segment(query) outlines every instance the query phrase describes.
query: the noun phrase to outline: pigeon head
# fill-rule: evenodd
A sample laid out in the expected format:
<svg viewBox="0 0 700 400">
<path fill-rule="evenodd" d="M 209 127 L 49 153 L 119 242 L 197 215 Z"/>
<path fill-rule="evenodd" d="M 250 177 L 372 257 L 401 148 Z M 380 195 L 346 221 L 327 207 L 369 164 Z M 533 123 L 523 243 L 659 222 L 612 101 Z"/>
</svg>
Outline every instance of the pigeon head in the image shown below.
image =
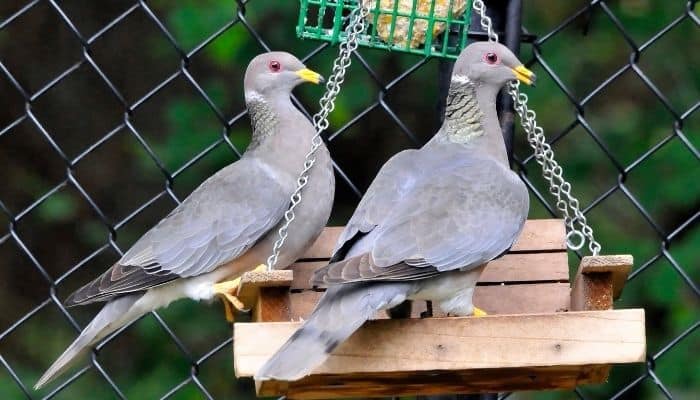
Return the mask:
<svg viewBox="0 0 700 400">
<path fill-rule="evenodd" d="M 498 43 L 490 42 L 475 42 L 464 49 L 460 54 L 455 64 L 453 72 L 453 80 L 466 80 L 495 87 L 499 89 L 509 81 L 516 79 L 528 85 L 533 85 L 536 79 L 535 74 L 526 68 L 508 48 Z"/>
<path fill-rule="evenodd" d="M 289 95 L 294 87 L 304 82 L 310 82 L 316 84 L 322 83 L 324 80 L 321 75 L 309 69 L 296 57 L 286 52 L 269 52 L 257 56 L 250 62 L 245 73 L 244 84 L 245 95 L 246 99 L 257 96 L 261 96 L 265 98 L 276 94 Z"/>
</svg>

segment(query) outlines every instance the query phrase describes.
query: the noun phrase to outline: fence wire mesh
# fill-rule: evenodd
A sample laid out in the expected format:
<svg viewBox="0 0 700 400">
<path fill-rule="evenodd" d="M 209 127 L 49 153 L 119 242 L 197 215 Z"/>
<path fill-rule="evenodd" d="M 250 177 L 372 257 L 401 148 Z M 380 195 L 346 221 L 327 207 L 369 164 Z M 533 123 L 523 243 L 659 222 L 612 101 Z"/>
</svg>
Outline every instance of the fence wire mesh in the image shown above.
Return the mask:
<svg viewBox="0 0 700 400">
<path fill-rule="evenodd" d="M 85 2 L 36 0 L 27 3 L 5 2 L 0 6 L 0 158 L 2 165 L 0 256 L 2 260 L 0 302 L 0 398 L 253 398 L 251 382 L 234 381 L 230 357 L 231 335 L 216 306 L 178 303 L 151 314 L 113 334 L 96 349 L 89 364 L 48 389 L 36 392 L 30 386 L 87 322 L 96 308 L 67 309 L 62 302 L 66 295 L 104 270 L 148 227 L 164 216 L 206 176 L 239 157 L 248 141 L 248 122 L 241 96 L 242 72 L 253 54 L 273 48 L 289 50 L 326 75 L 337 49 L 324 44 L 293 39 L 297 3 L 273 7 L 262 1 L 136 1 Z M 697 2 L 627 1 L 528 3 L 524 7 L 522 60 L 539 75 L 539 87 L 528 92 L 549 140 L 581 200 L 607 254 L 633 252 L 636 264 L 623 296 L 622 305 L 647 309 L 649 353 L 646 365 L 614 368 L 609 384 L 554 395 L 563 398 L 692 398 L 700 371 L 696 356 L 700 348 L 700 265 L 696 259 L 700 236 L 700 87 L 697 48 L 700 26 Z M 343 224 L 381 164 L 397 151 L 425 143 L 439 120 L 432 105 L 437 95 L 439 61 L 364 49 L 357 51 L 325 139 L 334 158 L 339 185 L 332 223 Z M 517 127 L 514 149 L 515 167 L 533 193 L 533 218 L 555 214 L 537 165 Z M 302 88 L 294 102 L 308 115 L 314 112 L 319 89 Z M 499 398 L 540 398 L 541 393 L 500 394 Z M 643 24 L 633 23 L 649 12 L 656 13 Z"/>
</svg>

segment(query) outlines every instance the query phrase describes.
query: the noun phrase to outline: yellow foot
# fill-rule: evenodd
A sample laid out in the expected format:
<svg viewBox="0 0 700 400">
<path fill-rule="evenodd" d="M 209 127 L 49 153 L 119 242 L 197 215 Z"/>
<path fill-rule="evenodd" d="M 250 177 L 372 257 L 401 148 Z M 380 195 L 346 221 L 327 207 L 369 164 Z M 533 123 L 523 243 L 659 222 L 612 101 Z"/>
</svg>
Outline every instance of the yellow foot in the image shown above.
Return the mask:
<svg viewBox="0 0 700 400">
<path fill-rule="evenodd" d="M 228 322 L 234 322 L 235 318 L 234 309 L 240 312 L 243 311 L 248 311 L 244 303 L 239 300 L 237 296 L 239 285 L 240 287 L 241 276 L 233 280 L 217 283 L 213 285 L 213 292 L 221 298 L 225 308 L 225 315 Z M 259 272 L 266 271 L 268 267 L 264 264 L 260 264 L 252 271 Z"/>
<path fill-rule="evenodd" d="M 475 307 L 473 307 L 473 317 L 482 317 L 488 315 L 485 311 L 479 308 Z"/>
</svg>

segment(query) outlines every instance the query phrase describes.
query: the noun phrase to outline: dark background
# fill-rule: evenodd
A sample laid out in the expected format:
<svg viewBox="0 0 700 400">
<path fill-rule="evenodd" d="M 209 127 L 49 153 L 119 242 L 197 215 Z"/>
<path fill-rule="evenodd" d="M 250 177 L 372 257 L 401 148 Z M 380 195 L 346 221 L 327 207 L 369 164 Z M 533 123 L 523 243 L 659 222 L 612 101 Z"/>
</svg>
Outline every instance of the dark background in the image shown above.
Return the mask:
<svg viewBox="0 0 700 400">
<path fill-rule="evenodd" d="M 55 386 L 36 393 L 28 389 L 99 308 L 62 309 L 60 300 L 111 265 L 128 246 L 169 211 L 206 177 L 234 160 L 249 142 L 249 121 L 243 112 L 242 75 L 248 61 L 267 47 L 304 56 L 313 53 L 306 65 L 327 76 L 338 48 L 296 39 L 294 31 L 298 16 L 298 1 L 255 1 L 238 3 L 220 0 L 88 1 L 1 1 L 0 10 L 0 399 L 40 398 L 53 393 L 59 399 L 162 398 L 253 398 L 252 385 L 233 379 L 229 326 L 222 317 L 222 306 L 182 301 L 140 320 L 102 347 L 97 358 L 99 368 L 90 368 L 56 394 Z M 700 243 L 700 7 L 693 1 L 630 0 L 604 1 L 524 1 L 523 26 L 538 38 L 535 46 L 524 43 L 521 57 L 538 75 L 538 87 L 525 89 L 543 127 L 606 254 L 632 253 L 636 266 L 618 307 L 646 308 L 649 364 L 613 368 L 609 383 L 572 392 L 516 393 L 511 398 L 628 398 L 696 398 L 700 392 L 700 262 L 698 258 Z M 362 48 L 351 66 L 325 136 L 338 168 L 336 203 L 330 225 L 343 224 L 382 163 L 399 150 L 421 145 L 435 132 L 438 61 Z M 548 217 L 551 199 L 520 127 L 515 138 L 516 168 L 533 187 L 531 218 Z M 315 113 L 323 88 L 306 85 L 295 92 L 308 112 Z"/>
</svg>

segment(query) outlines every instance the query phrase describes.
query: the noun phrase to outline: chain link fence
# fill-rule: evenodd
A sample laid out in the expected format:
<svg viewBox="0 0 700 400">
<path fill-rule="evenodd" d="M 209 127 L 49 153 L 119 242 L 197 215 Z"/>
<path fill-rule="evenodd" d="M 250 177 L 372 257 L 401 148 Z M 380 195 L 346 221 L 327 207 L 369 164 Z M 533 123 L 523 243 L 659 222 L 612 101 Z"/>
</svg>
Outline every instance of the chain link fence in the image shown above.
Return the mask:
<svg viewBox="0 0 700 400">
<path fill-rule="evenodd" d="M 297 3 L 274 6 L 262 1 L 107 1 L 94 4 L 73 1 L 35 0 L 27 3 L 12 1 L 0 4 L 0 157 L 1 167 L 0 216 L 0 305 L 0 397 L 5 398 L 253 398 L 252 383 L 234 380 L 230 358 L 231 336 L 218 307 L 184 302 L 151 314 L 110 336 L 94 353 L 89 363 L 50 388 L 35 393 L 30 386 L 87 322 L 96 308 L 66 309 L 61 302 L 68 293 L 99 274 L 148 228 L 180 202 L 205 176 L 239 157 L 248 141 L 248 122 L 242 100 L 242 74 L 251 56 L 271 48 L 289 50 L 326 75 L 338 50 L 326 44 L 299 41 L 293 37 Z M 636 265 L 621 301 L 623 307 L 644 307 L 647 311 L 649 354 L 647 364 L 613 368 L 610 383 L 566 393 L 503 393 L 498 398 L 693 398 L 699 392 L 700 264 L 696 258 L 700 240 L 700 81 L 698 47 L 700 20 L 697 2 L 630 0 L 551 3 L 538 0 L 524 5 L 521 59 L 538 74 L 538 89 L 527 90 L 540 121 L 606 253 L 633 253 Z M 423 144 L 439 124 L 436 101 L 444 62 L 365 49 L 356 52 L 325 139 L 333 155 L 338 179 L 337 201 L 331 223 L 343 224 L 382 163 L 398 150 Z M 515 127 L 514 166 L 533 193 L 532 218 L 556 215 L 546 185 L 519 127 Z M 319 88 L 300 88 L 295 103 L 309 116 L 315 111 Z"/>
</svg>

